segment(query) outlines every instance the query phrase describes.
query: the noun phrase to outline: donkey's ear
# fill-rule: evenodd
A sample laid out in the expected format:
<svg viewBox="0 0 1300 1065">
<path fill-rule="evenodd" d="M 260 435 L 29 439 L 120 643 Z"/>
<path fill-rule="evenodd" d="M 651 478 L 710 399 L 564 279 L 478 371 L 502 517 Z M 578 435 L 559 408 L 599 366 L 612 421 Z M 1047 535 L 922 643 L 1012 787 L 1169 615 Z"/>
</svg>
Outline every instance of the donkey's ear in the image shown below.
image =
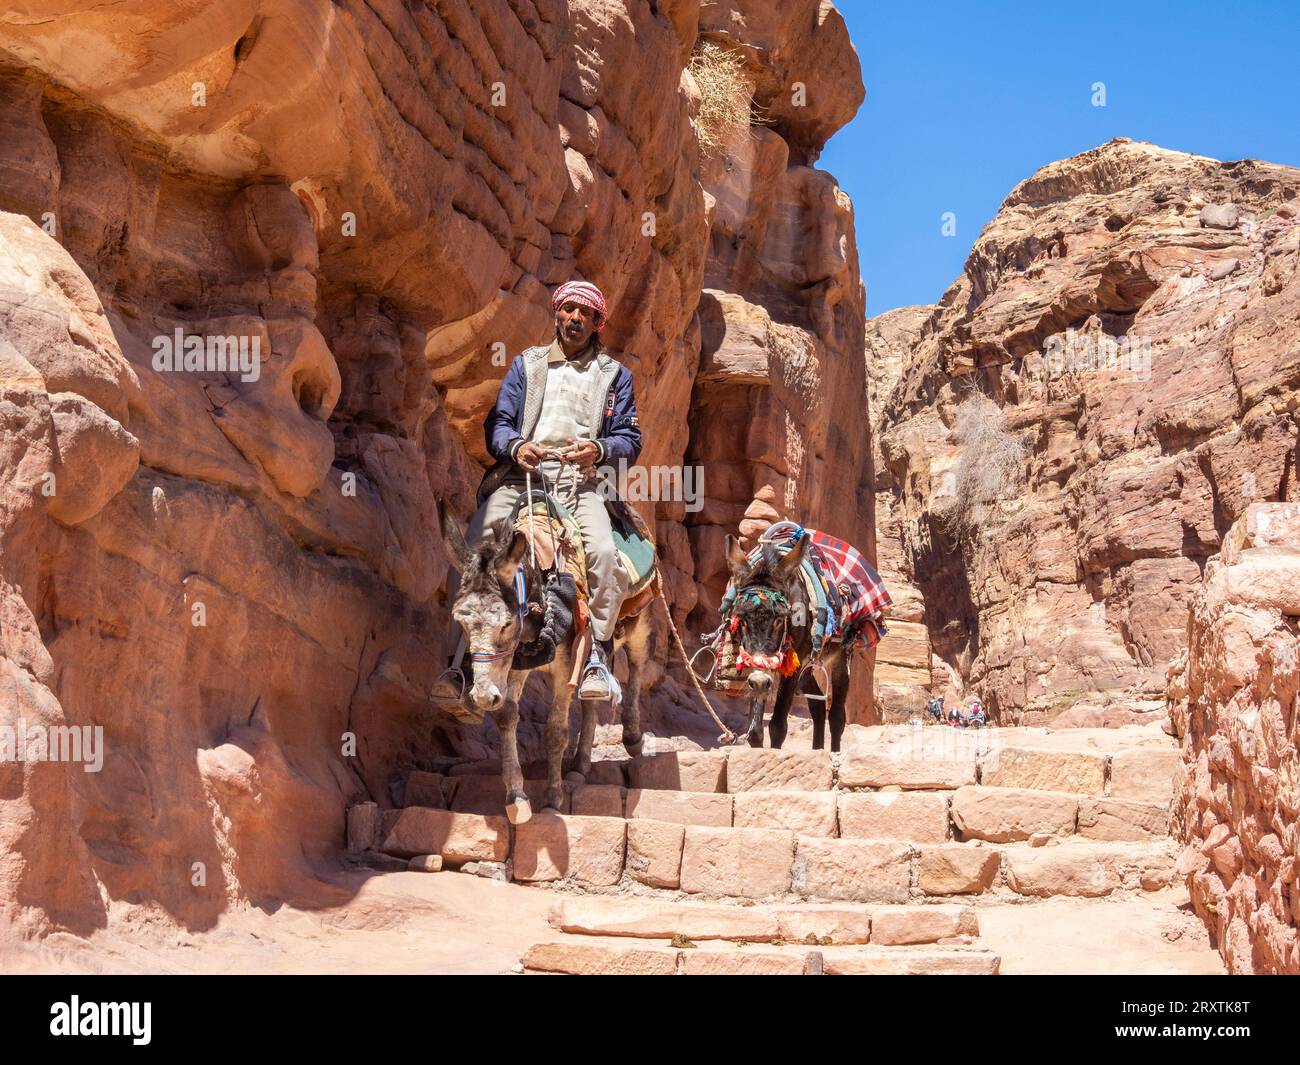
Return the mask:
<svg viewBox="0 0 1300 1065">
<path fill-rule="evenodd" d="M 471 556 L 459 524 L 449 511 L 444 500 L 440 498 L 437 501 L 437 508 L 444 548 L 453 567 L 459 572 L 463 571 Z"/>
<path fill-rule="evenodd" d="M 513 580 L 516 568 L 523 558 L 527 547 L 527 538 L 523 532 L 515 532 L 512 538 L 505 542 L 496 554 L 494 563 L 497 576 L 503 583 Z"/>
<path fill-rule="evenodd" d="M 728 534 L 725 541 L 725 551 L 727 563 L 732 576 L 740 576 L 748 567 L 748 556 L 736 538 Z"/>
<path fill-rule="evenodd" d="M 776 568 L 776 577 L 783 581 L 793 579 L 797 574 L 804 557 L 810 538 L 805 534 L 798 541 L 781 559 Z"/>
</svg>

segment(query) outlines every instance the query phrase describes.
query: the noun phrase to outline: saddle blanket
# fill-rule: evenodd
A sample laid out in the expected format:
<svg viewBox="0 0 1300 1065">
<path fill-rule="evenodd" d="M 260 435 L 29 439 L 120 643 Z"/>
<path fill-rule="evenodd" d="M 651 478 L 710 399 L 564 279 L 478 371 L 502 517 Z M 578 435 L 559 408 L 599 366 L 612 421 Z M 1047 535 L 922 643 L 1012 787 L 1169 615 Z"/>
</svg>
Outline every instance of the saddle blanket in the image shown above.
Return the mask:
<svg viewBox="0 0 1300 1065">
<path fill-rule="evenodd" d="M 577 632 L 585 632 L 589 621 L 588 596 L 585 555 L 580 528 L 568 510 L 556 501 L 551 501 L 549 511 L 546 500 L 539 498 L 529 506 L 526 501 L 522 501 L 515 518 L 515 529 L 531 539 L 537 565 L 545 571 L 558 561 L 558 568 L 572 577 L 577 589 L 575 616 Z"/>
<path fill-rule="evenodd" d="M 570 512 L 552 496 L 549 509 L 545 497 L 536 492 L 531 508 L 522 499 L 515 520 L 515 529 L 528 535 L 531 526 L 537 564 L 545 570 L 551 566 L 558 548 L 560 569 L 574 577 L 578 591 L 578 631 L 585 631 L 589 618 L 588 602 L 589 594 L 584 547 L 580 528 Z M 619 614 L 620 618 L 633 616 L 646 606 L 658 588 L 655 545 L 643 520 L 629 507 L 617 502 L 608 506 L 614 543 L 629 578 L 629 584 Z"/>
<path fill-rule="evenodd" d="M 841 616 L 845 630 L 859 627 L 874 615 L 879 615 L 892 604 L 892 600 L 880 576 L 861 554 L 848 543 L 818 530 L 807 530 L 816 551 L 816 560 L 822 575 L 839 590 L 843 603 Z"/>
<path fill-rule="evenodd" d="M 859 639 L 873 647 L 886 632 L 881 614 L 893 603 L 882 579 L 866 559 L 849 543 L 818 530 L 804 528 L 785 520 L 772 525 L 763 536 L 781 554 L 786 554 L 806 534 L 811 542 L 805 553 L 802 576 L 810 592 L 816 613 L 812 633 L 814 658 L 826 643 L 836 638 L 850 643 Z M 735 594 L 734 587 L 729 584 L 721 606 L 725 614 Z M 761 543 L 750 554 L 751 561 L 758 559 L 762 547 Z"/>
</svg>

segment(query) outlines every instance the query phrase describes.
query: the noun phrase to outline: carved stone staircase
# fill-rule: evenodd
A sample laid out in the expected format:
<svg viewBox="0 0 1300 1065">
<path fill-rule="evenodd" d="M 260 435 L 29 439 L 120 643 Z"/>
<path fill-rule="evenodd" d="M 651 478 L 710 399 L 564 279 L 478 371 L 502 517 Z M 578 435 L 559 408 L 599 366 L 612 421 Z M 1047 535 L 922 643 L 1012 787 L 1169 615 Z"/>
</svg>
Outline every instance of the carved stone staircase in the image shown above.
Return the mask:
<svg viewBox="0 0 1300 1065">
<path fill-rule="evenodd" d="M 1177 849 L 1167 832 L 1177 747 L 1153 730 L 1109 730 L 1099 739 L 1080 730 L 1006 729 L 960 732 L 941 726 L 851 728 L 844 752 L 736 748 L 714 751 L 672 751 L 627 758 L 620 747 L 601 747 L 585 781 L 568 781 L 563 812 L 543 811 L 516 827 L 503 816 L 504 789 L 493 765 L 458 765 L 444 773 L 412 772 L 403 783 L 400 809 L 360 803 L 349 812 L 349 849 L 361 859 L 397 868 L 456 869 L 555 889 L 554 939 L 529 948 L 521 960 L 523 971 L 562 973 L 997 973 L 999 956 L 979 944 L 980 905 L 1013 898 L 1029 904 L 1058 895 L 1097 899 L 1161 890 L 1172 882 Z M 544 785 L 535 779 L 527 787 L 538 810 Z"/>
</svg>

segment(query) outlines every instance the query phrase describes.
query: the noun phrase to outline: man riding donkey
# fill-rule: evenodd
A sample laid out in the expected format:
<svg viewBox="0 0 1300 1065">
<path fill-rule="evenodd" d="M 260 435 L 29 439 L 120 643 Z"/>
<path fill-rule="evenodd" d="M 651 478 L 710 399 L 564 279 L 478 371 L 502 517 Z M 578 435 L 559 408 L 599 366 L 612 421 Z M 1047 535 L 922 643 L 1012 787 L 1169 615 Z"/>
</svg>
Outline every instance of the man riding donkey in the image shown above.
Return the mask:
<svg viewBox="0 0 1300 1065">
<path fill-rule="evenodd" d="M 631 372 L 605 352 L 599 337 L 607 319 L 606 299 L 594 284 L 574 279 L 554 292 L 555 334 L 549 345 L 530 348 L 513 360 L 485 423 L 486 446 L 494 459 L 477 492 L 478 508 L 463 536 L 454 520 L 440 507 L 444 540 L 462 580 L 452 607 L 469 643 L 471 681 L 450 671 L 461 690 L 449 701 L 472 713 L 498 712 L 508 811 L 517 821 L 530 817 L 520 778 L 515 740 L 518 696 L 529 669 L 546 667 L 553 679 L 554 701 L 545 736 L 550 767 L 547 806 L 559 806 L 559 759 L 568 738 L 571 657 L 580 639 L 584 607 L 591 639 L 577 691 L 584 713 L 576 772 L 588 770 L 597 701 L 623 702 L 624 745 L 635 755 L 642 741 L 636 707 L 641 669 L 649 650 L 648 612 L 633 614 L 658 591 L 652 538 L 633 510 L 616 499 L 597 467 L 637 460 L 642 445 Z M 558 576 L 561 554 L 583 557 L 576 580 L 587 589 L 584 605 L 545 572 L 549 563 Z M 624 698 L 610 668 L 615 629 L 623 616 L 629 665 L 628 696 Z M 560 514 L 581 546 L 554 540 Z M 540 511 L 542 534 L 535 535 L 533 514 Z M 547 655 L 534 653 L 544 636 Z M 617 542 L 611 508 L 621 530 Z"/>
</svg>

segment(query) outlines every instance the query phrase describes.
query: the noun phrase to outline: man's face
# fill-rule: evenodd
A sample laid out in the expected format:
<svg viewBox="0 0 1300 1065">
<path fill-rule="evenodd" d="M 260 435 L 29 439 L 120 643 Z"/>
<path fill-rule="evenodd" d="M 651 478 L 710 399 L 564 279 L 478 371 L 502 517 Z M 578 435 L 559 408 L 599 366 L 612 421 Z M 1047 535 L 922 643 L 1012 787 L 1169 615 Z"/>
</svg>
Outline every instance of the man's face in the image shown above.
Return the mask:
<svg viewBox="0 0 1300 1065">
<path fill-rule="evenodd" d="M 574 301 L 565 301 L 556 311 L 556 324 L 557 334 L 563 342 L 577 349 L 584 347 L 595 331 L 596 323 L 596 313 L 592 308 Z"/>
</svg>

